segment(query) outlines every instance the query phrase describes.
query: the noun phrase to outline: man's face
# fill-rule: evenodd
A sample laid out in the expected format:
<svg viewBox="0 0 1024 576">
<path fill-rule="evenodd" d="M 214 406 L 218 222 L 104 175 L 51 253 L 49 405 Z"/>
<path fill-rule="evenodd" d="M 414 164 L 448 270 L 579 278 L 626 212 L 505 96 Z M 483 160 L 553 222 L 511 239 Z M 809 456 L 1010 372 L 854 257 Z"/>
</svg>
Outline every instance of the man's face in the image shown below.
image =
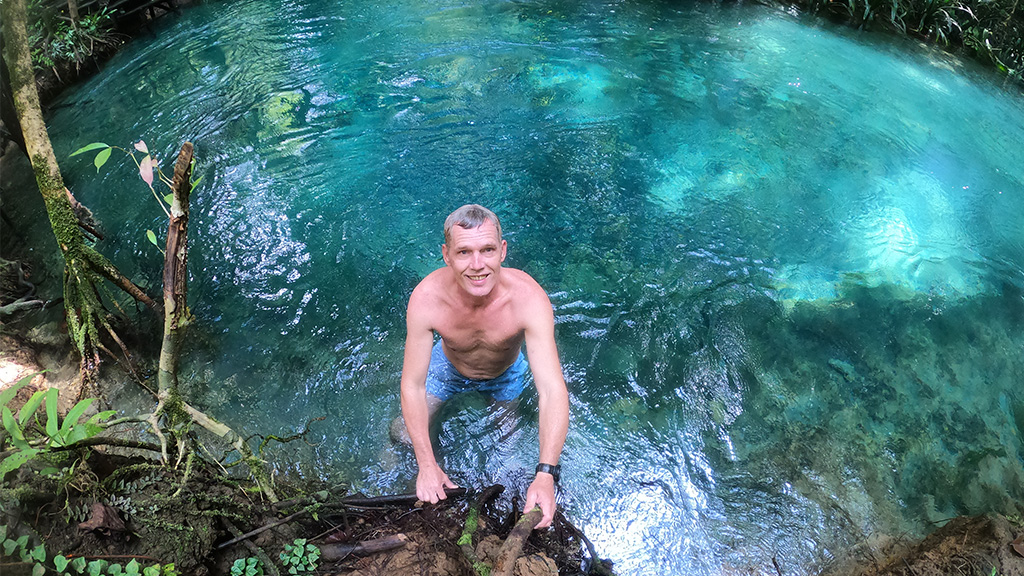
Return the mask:
<svg viewBox="0 0 1024 576">
<path fill-rule="evenodd" d="M 442 246 L 443 257 L 446 264 L 452 268 L 459 286 L 471 296 L 482 297 L 489 295 L 497 284 L 500 267 L 506 256 L 507 243 L 499 238 L 497 229 L 493 222 L 487 220 L 477 228 L 467 229 L 457 225 L 452 227 L 450 233 L 450 242 Z"/>
</svg>

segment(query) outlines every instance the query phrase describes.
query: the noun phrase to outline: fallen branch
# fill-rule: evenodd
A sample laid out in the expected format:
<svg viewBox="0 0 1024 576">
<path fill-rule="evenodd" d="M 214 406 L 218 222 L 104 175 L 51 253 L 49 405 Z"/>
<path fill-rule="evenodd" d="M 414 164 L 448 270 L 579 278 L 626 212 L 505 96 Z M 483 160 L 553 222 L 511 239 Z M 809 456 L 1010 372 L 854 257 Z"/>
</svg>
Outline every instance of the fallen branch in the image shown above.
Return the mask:
<svg viewBox="0 0 1024 576">
<path fill-rule="evenodd" d="M 321 558 L 325 561 L 337 562 L 351 555 L 364 556 L 403 547 L 408 541 L 406 534 L 397 534 L 380 538 L 347 544 L 327 544 L 320 546 Z"/>
<path fill-rule="evenodd" d="M 247 540 L 261 533 L 276 527 L 287 523 L 304 514 L 308 513 L 313 507 L 307 507 L 307 508 L 286 517 L 280 520 L 253 530 L 244 534 L 239 535 L 232 539 L 222 544 L 218 545 L 216 549 L 219 550 L 240 542 Z"/>
<path fill-rule="evenodd" d="M 522 547 L 534 528 L 540 521 L 543 516 L 541 508 L 535 508 L 520 518 L 501 547 L 494 565 L 493 576 L 511 576 L 516 561 L 522 553 Z"/>
<path fill-rule="evenodd" d="M 392 495 L 387 495 L 375 497 L 355 496 L 345 497 L 340 500 L 340 505 L 345 506 L 372 507 L 377 507 L 410 505 L 420 500 L 413 492 L 408 494 Z M 457 488 L 453 489 L 445 489 L 446 496 L 452 498 L 456 498 L 464 496 L 467 492 L 465 488 Z"/>
<path fill-rule="evenodd" d="M 251 553 L 262 561 L 265 570 L 269 576 L 280 576 L 280 573 L 274 563 L 262 548 L 249 541 L 248 539 L 243 539 L 242 542 Z M 231 523 L 227 518 L 221 517 L 220 520 L 225 527 L 232 535 L 236 536 L 236 541 L 241 535 L 240 530 Z"/>
</svg>

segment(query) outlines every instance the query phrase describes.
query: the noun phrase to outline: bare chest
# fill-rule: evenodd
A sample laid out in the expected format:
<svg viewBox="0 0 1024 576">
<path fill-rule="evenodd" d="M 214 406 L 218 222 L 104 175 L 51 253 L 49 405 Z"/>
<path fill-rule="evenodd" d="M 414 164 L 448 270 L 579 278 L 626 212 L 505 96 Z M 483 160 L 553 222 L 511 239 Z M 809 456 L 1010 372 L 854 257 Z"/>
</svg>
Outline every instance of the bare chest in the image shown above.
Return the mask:
<svg viewBox="0 0 1024 576">
<path fill-rule="evenodd" d="M 498 353 L 502 353 L 514 349 L 518 352 L 524 337 L 524 329 L 521 322 L 518 322 L 510 310 L 505 309 L 488 313 L 470 313 L 454 310 L 434 327 L 451 351 L 467 353 L 482 349 Z"/>
</svg>

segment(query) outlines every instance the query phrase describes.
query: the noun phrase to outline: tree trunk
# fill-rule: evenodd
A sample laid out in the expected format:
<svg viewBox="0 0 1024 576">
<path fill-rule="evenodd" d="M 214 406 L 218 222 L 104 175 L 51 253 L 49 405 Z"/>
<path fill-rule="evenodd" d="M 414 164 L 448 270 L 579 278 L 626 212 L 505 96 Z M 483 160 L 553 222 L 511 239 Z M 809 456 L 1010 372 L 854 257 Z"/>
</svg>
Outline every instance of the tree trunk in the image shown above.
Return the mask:
<svg viewBox="0 0 1024 576">
<path fill-rule="evenodd" d="M 187 141 L 182 147 L 176 162 L 172 181 L 173 199 L 166 246 L 163 280 L 164 327 L 158 372 L 159 398 L 175 413 L 182 413 L 181 401 L 177 391 L 177 367 L 180 345 L 184 331 L 192 319 L 187 307 L 187 233 L 193 145 Z"/>
<path fill-rule="evenodd" d="M 78 4 L 77 0 L 67 0 L 69 15 L 71 19 L 73 27 L 76 27 L 79 19 L 79 15 Z"/>
<path fill-rule="evenodd" d="M 185 403 L 179 394 L 177 372 L 181 343 L 192 318 L 187 306 L 187 237 L 193 146 L 189 141 L 183 145 L 176 161 L 172 182 L 173 197 L 166 246 L 163 279 L 164 327 L 158 370 L 158 407 L 154 415 L 154 432 L 160 436 L 155 420 L 162 413 L 177 443 L 181 448 L 190 423 L 194 422 L 234 446 L 250 470 L 263 492 L 272 503 L 278 500 L 262 461 L 254 456 L 243 438 L 228 427 Z M 184 454 L 183 447 L 179 452 L 179 460 Z M 162 456 L 167 460 L 166 447 Z M 165 446 L 165 441 L 161 437 L 161 444 Z"/>
<path fill-rule="evenodd" d="M 6 52 L 4 60 L 8 68 L 12 95 L 25 144 L 25 150 L 31 163 L 57 242 L 65 261 L 64 296 L 69 333 L 81 355 L 83 376 L 89 382 L 99 364 L 100 334 L 101 327 L 114 334 L 106 319 L 106 313 L 96 287 L 101 275 L 118 279 L 118 285 L 133 285 L 100 255 L 86 243 L 69 199 L 44 122 L 38 96 L 28 40 L 26 4 L 25 0 L 5 0 L 0 4 Z M 136 296 L 144 293 L 138 288 Z"/>
</svg>

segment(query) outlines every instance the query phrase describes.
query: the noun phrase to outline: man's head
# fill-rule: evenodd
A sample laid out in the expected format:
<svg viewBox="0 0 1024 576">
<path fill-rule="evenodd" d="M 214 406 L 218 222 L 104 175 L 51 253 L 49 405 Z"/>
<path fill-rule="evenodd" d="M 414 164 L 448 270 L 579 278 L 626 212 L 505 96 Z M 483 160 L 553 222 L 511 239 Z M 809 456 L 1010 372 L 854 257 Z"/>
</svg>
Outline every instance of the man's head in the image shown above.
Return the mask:
<svg viewBox="0 0 1024 576">
<path fill-rule="evenodd" d="M 488 209 L 478 204 L 468 204 L 459 208 L 450 214 L 445 221 L 444 226 L 444 235 L 446 244 L 450 244 L 452 239 L 451 230 L 455 226 L 467 229 L 479 228 L 485 221 L 491 221 L 495 226 L 498 233 L 498 241 L 502 240 L 501 224 L 495 213 Z"/>
<path fill-rule="evenodd" d="M 457 284 L 469 295 L 475 297 L 486 297 L 498 286 L 501 267 L 507 252 L 507 244 L 501 237 L 500 223 L 494 213 L 478 205 L 466 205 L 453 212 L 446 220 L 445 225 L 446 242 L 442 247 L 443 260 L 451 269 Z"/>
</svg>

